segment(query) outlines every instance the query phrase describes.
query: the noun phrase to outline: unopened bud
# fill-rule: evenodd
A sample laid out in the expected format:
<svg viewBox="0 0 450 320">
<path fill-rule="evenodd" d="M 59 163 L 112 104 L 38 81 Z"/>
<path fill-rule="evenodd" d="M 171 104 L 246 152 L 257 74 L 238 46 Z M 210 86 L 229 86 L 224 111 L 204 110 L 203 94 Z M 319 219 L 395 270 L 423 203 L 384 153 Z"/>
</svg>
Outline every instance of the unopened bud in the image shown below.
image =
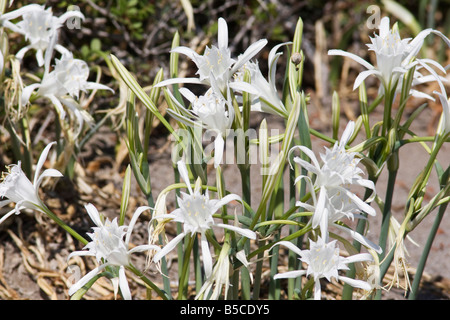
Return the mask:
<svg viewBox="0 0 450 320">
<path fill-rule="evenodd" d="M 291 58 L 291 62 L 295 64 L 296 65 L 300 64 L 301 63 L 303 58 L 301 53 L 297 52 L 296 52 L 292 54 Z"/>
</svg>

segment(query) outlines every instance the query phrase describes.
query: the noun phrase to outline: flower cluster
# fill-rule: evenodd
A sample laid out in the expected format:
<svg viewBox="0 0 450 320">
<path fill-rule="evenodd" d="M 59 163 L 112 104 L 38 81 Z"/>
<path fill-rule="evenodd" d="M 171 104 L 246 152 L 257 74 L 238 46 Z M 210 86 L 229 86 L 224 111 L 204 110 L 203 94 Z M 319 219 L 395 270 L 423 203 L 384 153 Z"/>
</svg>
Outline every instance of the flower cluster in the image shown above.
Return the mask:
<svg viewBox="0 0 450 320">
<path fill-rule="evenodd" d="M 312 228 L 320 231 L 317 241 L 310 240 L 309 250 L 301 250 L 290 242 L 283 241 L 278 243 L 287 247 L 301 256 L 301 260 L 309 266 L 307 270 L 292 271 L 275 275 L 276 278 L 290 278 L 305 275 L 313 275 L 315 283 L 314 299 L 320 299 L 320 283 L 319 279 L 324 277 L 329 281 L 333 278 L 343 281 L 355 287 L 371 291 L 371 285 L 361 280 L 356 280 L 345 277 L 339 276 L 338 270 L 348 270 L 347 264 L 352 262 L 371 261 L 373 257 L 369 254 L 359 254 L 346 258 L 340 256 L 335 240 L 329 242 L 329 228 L 332 226 L 347 233 L 355 240 L 376 252 L 381 253 L 381 248 L 364 236 L 348 227 L 344 227 L 340 223 L 344 217 L 352 220 L 356 217 L 364 218 L 362 212 L 374 216 L 376 212 L 368 203 L 375 198 L 375 187 L 372 181 L 362 178 L 363 171 L 358 167 L 359 160 L 356 153 L 346 151 L 346 146 L 354 132 L 354 122 L 350 120 L 340 140 L 334 144 L 332 149 L 326 148 L 325 152 L 320 155 L 323 163 L 321 165 L 312 151 L 306 147 L 302 146 L 293 147 L 292 151 L 298 148 L 310 158 L 312 163 L 306 161 L 297 156 L 293 160 L 308 171 L 310 175 L 297 177 L 296 183 L 305 180 L 309 186 L 312 200 L 312 204 L 299 201 L 295 204 L 313 213 L 310 223 Z M 372 195 L 364 202 L 351 190 L 352 186 L 364 187 L 372 191 Z"/>
<path fill-rule="evenodd" d="M 33 48 L 36 52 L 37 65 L 44 68 L 44 73 L 40 83 L 33 83 L 22 89 L 21 105 L 28 104 L 33 93 L 37 88 L 37 92 L 33 100 L 40 97 L 47 98 L 54 105 L 62 120 L 66 118 L 66 107 L 79 125 L 74 132 L 75 138 L 79 135 L 85 122 L 92 123 L 92 116 L 81 107 L 78 101 L 81 92 L 100 89 L 113 90 L 103 84 L 88 82 L 89 68 L 85 61 L 73 58 L 73 53 L 58 43 L 58 31 L 68 19 L 84 19 L 84 15 L 76 10 L 69 11 L 59 17 L 54 16 L 51 8 L 45 9 L 43 5 L 31 4 L 0 16 L 0 25 L 13 31 L 21 34 L 31 43 L 16 53 L 16 58 L 22 60 L 25 54 Z M 62 55 L 56 60 L 52 71 L 52 61 L 55 51 Z M 22 16 L 22 20 L 14 24 L 10 22 Z"/>
<path fill-rule="evenodd" d="M 434 60 L 418 57 L 426 36 L 436 34 L 450 46 L 450 40 L 439 31 L 426 29 L 413 38 L 402 39 L 397 24 L 390 28 L 388 17 L 381 20 L 379 31 L 367 46 L 376 56 L 376 66 L 353 54 L 340 50 L 330 50 L 329 54 L 349 57 L 366 68 L 355 79 L 354 88 L 360 87 L 361 114 L 356 121 L 348 121 L 339 140 L 340 112 L 333 100 L 333 139 L 309 127 L 308 114 L 309 97 L 302 89 L 303 64 L 301 60 L 302 23 L 297 24 L 293 41 L 276 44 L 268 53 L 268 76 L 264 77 L 256 57 L 269 42 L 265 39 L 257 40 L 241 54 L 233 55 L 228 45 L 228 26 L 224 18 L 218 18 L 218 43 L 207 47 L 202 55 L 187 47 L 175 45 L 170 53 L 186 55 L 196 66 L 196 77 L 163 79 L 162 72 L 156 77 L 149 95 L 112 54 L 110 68 L 120 76 L 121 101 L 126 101 L 126 120 L 123 134 L 131 162 L 125 173 L 119 217 L 110 218 L 102 215 L 94 204 L 88 203 L 83 208 L 94 225 L 85 238 L 72 229 L 45 205 L 39 194 L 43 179 L 63 177 L 57 169 L 42 170 L 54 141 L 44 148 L 34 169 L 33 183 L 22 168 L 22 161 L 9 166 L 0 183 L 0 208 L 10 207 L 0 219 L 0 223 L 26 209 L 46 215 L 83 244 L 67 256 L 67 263 L 80 257 L 93 259 L 97 265 L 76 281 L 68 290 L 69 297 L 80 299 L 101 276 L 112 280 L 114 295 L 127 300 L 132 299 L 129 271 L 145 283 L 148 297 L 155 292 L 161 299 L 172 299 L 171 256 L 176 249 L 178 257 L 178 299 L 188 299 L 191 257 L 195 267 L 195 299 L 259 299 L 265 274 L 262 263 L 269 262 L 269 298 L 277 298 L 275 280 L 307 276 L 306 286 L 300 281 L 287 288 L 288 297 L 322 299 L 324 281 L 341 281 L 349 289 L 363 289 L 362 298 L 374 297 L 381 287 L 385 272 L 394 258 L 396 268 L 407 269 L 403 240 L 433 210 L 439 207 L 438 222 L 450 199 L 448 173 L 437 160 L 437 153 L 450 136 L 450 103 L 444 87 L 446 69 Z M 23 36 L 30 43 L 10 58 L 18 64 L 29 50 L 35 50 L 38 67 L 44 67 L 43 78 L 20 89 L 19 104 L 29 104 L 41 97 L 51 101 L 61 121 L 70 118 L 63 130 L 72 130 L 76 138 L 93 118 L 81 103 L 83 94 L 93 90 L 112 90 L 107 86 L 89 80 L 89 65 L 58 43 L 58 31 L 69 18 L 85 19 L 80 12 L 74 10 L 55 18 L 50 8 L 31 4 L 0 16 L 0 26 Z M 149 135 L 154 124 L 154 116 L 165 126 L 177 142 L 187 142 L 185 152 L 172 163 L 176 182 L 166 184 L 155 200 L 148 160 Z M 399 164 L 399 148 L 408 143 L 434 141 L 426 147 L 429 160 L 410 189 L 402 223 L 391 215 L 392 195 Z M 403 111 L 410 97 L 434 99 L 427 93 L 412 88 L 417 85 L 437 81 L 440 91 L 435 91 L 444 109 L 434 137 L 418 137 L 410 127 L 418 111 L 405 121 Z M 251 197 L 260 190 L 254 187 L 250 161 L 237 162 L 242 193 L 229 191 L 227 167 L 222 162 L 228 138 L 236 150 L 250 158 L 250 145 L 258 146 L 261 158 L 268 161 L 271 145 L 281 146 L 274 162 L 264 161 L 264 172 L 261 176 L 261 193 L 256 202 Z M 268 136 L 266 118 L 259 124 L 260 136 L 229 139 L 231 131 L 249 129 L 251 116 L 258 111 L 285 123 L 284 133 Z M 145 206 L 138 206 L 127 222 L 132 173 L 147 202 Z M 203 154 L 203 141 L 198 140 L 196 129 L 215 132 L 214 161 Z M 368 96 L 362 85 L 369 75 L 375 75 L 381 82 L 373 107 L 367 108 Z M 292 55 L 287 61 L 282 90 L 277 90 L 277 63 L 282 54 L 281 49 L 292 45 Z M 149 213 L 145 244 L 133 244 L 132 235 L 143 212 Z M 300 257 L 288 260 L 288 268 L 282 271 L 277 249 L 281 244 Z M 383 215 L 379 239 L 365 224 L 368 219 L 378 219 L 377 206 Z M 384 101 L 384 122 L 373 125 L 369 120 L 369 113 Z M 428 178 L 435 167 L 439 180 L 439 191 L 428 198 Z M 377 191 L 378 176 L 386 169 L 389 176 L 385 200 Z M 330 143 L 318 156 L 313 150 L 311 135 Z M 147 268 L 156 267 L 155 275 L 162 278 L 162 289 L 145 275 Z M 146 254 L 147 264 L 143 272 L 135 266 L 135 253 Z M 158 106 L 163 90 L 169 122 Z M 135 97 L 144 102 L 146 115 L 141 119 Z M 176 191 L 174 207 L 169 212 L 168 195 Z M 361 127 L 367 137 L 361 144 L 351 147 L 352 142 L 363 135 Z M 203 92 L 179 86 L 180 84 L 198 84 Z M 189 128 L 183 140 L 177 135 L 177 127 Z M 391 108 L 398 92 L 400 98 L 399 109 Z M 0 72 L 4 66 L 4 55 L 0 54 Z M 210 172 L 215 173 L 215 185 L 210 183 Z M 175 233 L 165 227 L 176 224 Z M 201 163 L 191 163 L 192 158 L 201 159 Z"/>
<path fill-rule="evenodd" d="M 441 88 L 443 88 L 442 82 L 447 80 L 443 77 L 438 75 L 432 67 L 436 67 L 445 74 L 445 70 L 440 64 L 433 60 L 425 58 L 421 59 L 417 57 L 426 37 L 431 34 L 435 34 L 441 37 L 449 47 L 450 45 L 450 40 L 439 31 L 432 29 L 427 29 L 422 31 L 413 39 L 401 39 L 397 25 L 390 29 L 390 22 L 388 17 L 384 17 L 381 21 L 379 27 L 379 34 L 371 39 L 371 44 L 367 44 L 368 48 L 376 54 L 377 67 L 376 67 L 355 54 L 335 49 L 329 50 L 328 55 L 339 55 L 350 58 L 363 66 L 367 69 L 359 74 L 354 83 L 354 89 L 360 86 L 363 81 L 370 75 L 374 75 L 381 81 L 380 94 L 393 90 L 398 93 L 402 87 L 402 80 L 404 75 L 409 71 L 414 69 L 413 80 L 413 85 L 421 84 L 436 80 Z M 430 95 L 411 89 L 411 95 L 418 97 L 423 97 L 434 100 Z M 420 68 L 428 71 L 431 75 L 424 75 L 420 72 Z"/>
</svg>

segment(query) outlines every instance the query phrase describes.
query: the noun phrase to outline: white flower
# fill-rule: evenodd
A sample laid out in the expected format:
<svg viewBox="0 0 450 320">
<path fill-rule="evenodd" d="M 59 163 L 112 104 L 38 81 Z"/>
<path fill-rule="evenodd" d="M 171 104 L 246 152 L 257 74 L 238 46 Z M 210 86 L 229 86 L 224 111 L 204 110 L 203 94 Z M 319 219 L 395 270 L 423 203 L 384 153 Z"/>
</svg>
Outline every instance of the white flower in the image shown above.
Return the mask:
<svg viewBox="0 0 450 320">
<path fill-rule="evenodd" d="M 193 191 L 191 187 L 186 166 L 181 160 L 177 162 L 180 175 L 185 182 L 189 191 L 189 195 L 183 192 L 177 199 L 179 207 L 169 214 L 160 214 L 153 219 L 172 219 L 172 221 L 183 223 L 183 231 L 173 239 L 160 251 L 156 253 L 153 260 L 157 262 L 177 245 L 182 239 L 188 235 L 193 236 L 197 233 L 201 233 L 201 246 L 206 278 L 210 277 L 212 270 L 212 258 L 205 232 L 215 226 L 230 230 L 238 233 L 250 239 L 256 239 L 256 235 L 253 231 L 221 223 L 214 222 L 213 214 L 219 210 L 223 206 L 234 200 L 242 200 L 237 194 L 230 194 L 219 200 L 209 198 L 208 191 L 203 194 L 200 192 L 201 186 L 198 179 Z"/>
<path fill-rule="evenodd" d="M 256 55 L 267 43 L 267 39 L 262 39 L 250 45 L 245 52 L 236 59 L 231 58 L 231 54 L 228 45 L 228 27 L 226 22 L 223 18 L 219 18 L 218 23 L 218 46 L 207 47 L 203 55 L 200 55 L 190 48 L 181 46 L 173 49 L 172 51 L 186 55 L 195 63 L 198 69 L 197 73 L 200 78 L 179 78 L 169 79 L 158 83 L 158 87 L 178 83 L 191 83 L 211 85 L 211 82 L 216 82 L 220 92 L 225 93 L 228 87 L 238 91 L 246 91 L 255 93 L 254 88 L 247 83 L 238 81 L 233 81 L 233 76 L 242 66 Z"/>
<path fill-rule="evenodd" d="M 78 123 L 78 130 L 76 136 L 80 131 L 85 121 L 91 121 L 90 115 L 81 108 L 75 99 L 79 99 L 80 91 L 85 92 L 98 89 L 113 90 L 106 86 L 101 84 L 87 81 L 89 76 L 89 67 L 85 61 L 78 59 L 74 59 L 71 52 L 66 52 L 60 59 L 56 59 L 54 68 L 50 73 L 50 64 L 51 52 L 49 48 L 45 58 L 45 69 L 43 77 L 40 83 L 35 83 L 28 86 L 23 89 L 21 99 L 23 104 L 28 103 L 32 93 L 37 89 L 37 95 L 40 97 L 45 97 L 49 99 L 57 109 L 61 119 L 65 118 L 66 113 L 63 104 L 76 116 Z M 53 46 L 56 39 L 53 37 Z"/>
<path fill-rule="evenodd" d="M 125 273 L 125 267 L 130 265 L 131 253 L 140 252 L 151 250 L 159 250 L 159 246 L 147 245 L 138 245 L 129 250 L 130 244 L 131 233 L 137 220 L 141 213 L 151 208 L 144 206 L 137 208 L 128 226 L 119 226 L 116 218 L 111 221 L 106 218 L 103 223 L 97 209 L 91 204 L 87 204 L 85 208 L 91 219 L 97 226 L 92 228 L 94 232 L 87 235 L 92 239 L 83 249 L 88 249 L 88 251 L 77 251 L 73 252 L 68 256 L 68 260 L 74 256 L 94 256 L 100 265 L 84 276 L 69 289 L 69 295 L 72 295 L 82 287 L 107 266 L 113 266 L 118 267 L 119 276 L 118 283 L 113 281 L 116 293 L 117 291 L 117 286 L 120 288 L 123 298 L 127 300 L 131 300 L 131 295 Z"/>
<path fill-rule="evenodd" d="M 347 264 L 356 262 L 369 261 L 373 259 L 370 254 L 364 253 L 354 255 L 344 258 L 339 255 L 339 249 L 336 245 L 336 240 L 327 243 L 319 236 L 316 242 L 310 240 L 310 246 L 308 250 L 301 250 L 291 242 L 287 241 L 280 241 L 275 245 L 283 245 L 287 247 L 295 253 L 300 256 L 300 260 L 308 265 L 307 270 L 300 270 L 290 271 L 283 273 L 279 273 L 274 276 L 274 279 L 287 278 L 295 278 L 304 275 L 313 277 L 315 285 L 314 290 L 314 300 L 320 300 L 321 296 L 321 288 L 320 279 L 325 278 L 329 281 L 333 278 L 344 282 L 354 287 L 366 290 L 371 290 L 372 288 L 370 284 L 364 281 L 354 279 L 339 275 L 339 270 L 349 270 Z"/>
<path fill-rule="evenodd" d="M 188 88 L 180 88 L 179 92 L 188 99 L 193 108 L 189 110 L 185 108 L 169 93 L 172 99 L 182 114 L 177 113 L 171 109 L 168 109 L 168 113 L 176 119 L 192 127 L 199 126 L 208 130 L 214 131 L 216 135 L 214 142 L 214 166 L 217 168 L 222 160 L 225 143 L 225 140 L 229 133 L 234 120 L 234 110 L 229 101 L 226 101 L 221 94 L 218 94 L 211 88 L 207 91 L 205 95 L 197 97 Z"/>
<path fill-rule="evenodd" d="M 263 76 L 257 62 L 249 61 L 236 73 L 235 78 L 243 82 L 243 76 L 246 69 L 250 72 L 251 79 L 250 84 L 257 89 L 258 95 L 253 98 L 252 105 L 252 111 L 261 111 L 279 115 L 286 118 L 288 117 L 288 113 L 283 103 L 280 98 L 276 88 L 276 64 L 282 53 L 277 53 L 277 50 L 282 46 L 291 43 L 289 42 L 276 45 L 270 52 L 268 58 L 268 80 Z"/>
<path fill-rule="evenodd" d="M 15 208 L 3 216 L 0 220 L 0 224 L 6 219 L 14 213 L 19 214 L 21 210 L 28 209 L 37 210 L 44 213 L 45 204 L 40 200 L 39 193 L 39 187 L 45 177 L 61 177 L 62 175 L 57 169 L 47 169 L 40 173 L 52 145 L 57 142 L 52 142 L 45 147 L 41 154 L 36 166 L 33 183 L 29 180 L 21 168 L 21 162 L 19 161 L 17 165 L 13 165 L 9 166 L 9 173 L 7 173 L 3 176 L 3 180 L 0 184 L 0 199 L 7 198 L 7 200 L 0 201 L 0 208 L 5 206 L 11 203 L 15 203 Z"/>
<path fill-rule="evenodd" d="M 31 4 L 0 16 L 0 24 L 13 31 L 22 34 L 31 43 L 15 54 L 18 59 L 22 59 L 26 52 L 31 49 L 36 49 L 36 56 L 39 66 L 44 65 L 44 53 L 50 45 L 51 38 L 57 36 L 57 31 L 67 19 L 74 17 L 84 19 L 84 15 L 78 11 L 69 11 L 58 17 L 53 16 L 51 7 L 46 9 L 42 6 L 35 4 Z M 56 44 L 55 49 L 63 54 L 69 52 L 64 47 Z M 10 22 L 18 17 L 22 16 L 22 20 L 16 24 Z"/>
<path fill-rule="evenodd" d="M 378 35 L 371 39 L 372 44 L 367 44 L 370 50 L 374 51 L 376 55 L 377 65 L 376 67 L 371 64 L 360 57 L 354 54 L 340 50 L 329 50 L 328 55 L 338 55 L 348 57 L 352 59 L 363 66 L 368 69 L 359 74 L 354 83 L 354 89 L 358 87 L 370 75 L 374 75 L 379 78 L 382 84 L 381 91 L 392 90 L 395 84 L 398 91 L 401 87 L 402 76 L 409 71 L 412 67 L 416 67 L 414 75 L 413 85 L 431 81 L 437 81 L 441 87 L 445 78 L 439 76 L 430 66 L 438 67 L 445 74 L 445 69 L 436 62 L 430 59 L 418 59 L 417 56 L 423 44 L 425 37 L 432 33 L 437 34 L 450 46 L 450 40 L 437 30 L 429 29 L 423 30 L 413 39 L 401 39 L 397 28 L 390 29 L 388 17 L 384 17 L 380 23 Z M 411 95 L 433 99 L 432 97 L 428 95 L 411 89 Z M 423 67 L 432 74 L 426 76 L 422 75 L 418 70 Z"/>
<path fill-rule="evenodd" d="M 360 175 L 364 172 L 357 166 L 360 160 L 355 158 L 356 154 L 345 151 L 345 147 L 354 131 L 354 122 L 350 121 L 345 129 L 340 141 L 336 143 L 331 150 L 327 148 L 325 154 L 321 154 L 322 166 L 312 151 L 304 146 L 298 146 L 293 148 L 298 148 L 308 156 L 311 160 L 312 164 L 298 157 L 292 159 L 315 176 L 314 185 L 308 176 L 301 176 L 297 177 L 295 182 L 305 179 L 310 185 L 314 206 L 300 202 L 296 204 L 314 212 L 312 219 L 312 227 L 315 228 L 319 226 L 322 232 L 322 236 L 326 237 L 329 221 L 333 222 L 345 216 L 352 218 L 354 217 L 354 213 L 364 211 L 368 214 L 375 215 L 375 211 L 367 202 L 372 201 L 375 195 L 375 187 L 373 182 L 367 179 L 363 179 Z M 372 194 L 365 202 L 349 190 L 351 186 L 356 186 L 363 187 L 373 190 Z M 317 189 L 319 194 L 317 200 L 315 193 Z"/>
</svg>

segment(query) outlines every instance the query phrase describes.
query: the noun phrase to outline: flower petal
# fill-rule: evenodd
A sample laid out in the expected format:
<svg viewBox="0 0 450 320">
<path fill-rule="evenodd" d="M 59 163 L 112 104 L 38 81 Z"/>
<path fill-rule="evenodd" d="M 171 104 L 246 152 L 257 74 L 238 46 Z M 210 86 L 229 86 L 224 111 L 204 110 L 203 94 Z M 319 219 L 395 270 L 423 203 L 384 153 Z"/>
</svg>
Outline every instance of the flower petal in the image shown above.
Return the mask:
<svg viewBox="0 0 450 320">
<path fill-rule="evenodd" d="M 174 238 L 164 247 L 157 253 L 154 255 L 153 260 L 155 262 L 157 262 L 164 256 L 177 246 L 177 245 L 186 235 L 185 233 L 181 233 Z"/>
<path fill-rule="evenodd" d="M 360 64 L 369 70 L 374 69 L 374 66 L 360 57 L 352 53 L 347 52 L 342 50 L 336 49 L 332 49 L 328 51 L 328 55 L 335 55 L 342 56 L 350 58 L 356 62 Z"/>
<path fill-rule="evenodd" d="M 95 268 L 88 273 L 84 276 L 78 281 L 73 285 L 70 287 L 68 292 L 70 296 L 80 289 L 86 284 L 96 275 L 109 264 L 107 263 L 101 265 L 100 266 Z"/>
<path fill-rule="evenodd" d="M 255 240 L 256 238 L 256 233 L 248 229 L 240 228 L 241 227 L 232 226 L 227 224 L 217 223 L 215 226 L 230 230 L 235 232 L 250 239 Z"/>
<path fill-rule="evenodd" d="M 46 160 L 50 149 L 56 142 L 51 142 L 45 147 L 40 156 L 37 164 L 35 172 L 33 185 L 34 185 L 36 189 L 38 186 L 37 184 L 39 177 L 41 169 L 43 165 Z"/>
<path fill-rule="evenodd" d="M 306 270 L 295 270 L 293 271 L 289 271 L 282 273 L 275 274 L 273 278 L 274 279 L 292 278 L 296 278 L 302 276 L 306 274 Z"/>
<path fill-rule="evenodd" d="M 130 300 L 132 299 L 131 294 L 128 283 L 125 273 L 125 269 L 124 266 L 120 266 L 119 273 L 119 287 L 121 291 L 122 296 L 124 300 Z"/>
<path fill-rule="evenodd" d="M 125 240 L 125 244 L 128 246 L 131 235 L 131 233 L 137 220 L 141 213 L 152 208 L 148 206 L 142 206 L 138 208 L 137 208 L 130 221 L 128 226 Z"/>
<path fill-rule="evenodd" d="M 206 279 L 210 277 L 212 272 L 212 267 L 213 263 L 208 241 L 204 233 L 202 233 L 201 236 L 201 247 L 203 259 L 203 261 Z"/>
<path fill-rule="evenodd" d="M 188 190 L 189 190 L 190 194 L 193 194 L 189 177 L 188 171 L 186 165 L 183 161 L 182 162 L 181 160 L 177 162 L 178 171 L 179 171 L 181 177 L 184 181 L 187 186 Z"/>
</svg>

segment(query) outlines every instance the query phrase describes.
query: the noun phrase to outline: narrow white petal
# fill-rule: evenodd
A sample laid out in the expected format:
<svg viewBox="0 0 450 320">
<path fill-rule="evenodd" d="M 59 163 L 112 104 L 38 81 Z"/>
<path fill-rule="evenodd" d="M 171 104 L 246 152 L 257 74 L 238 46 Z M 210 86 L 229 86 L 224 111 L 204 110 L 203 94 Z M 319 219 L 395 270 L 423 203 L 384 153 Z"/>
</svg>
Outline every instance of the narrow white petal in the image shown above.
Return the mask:
<svg viewBox="0 0 450 320">
<path fill-rule="evenodd" d="M 224 49 L 228 48 L 228 27 L 226 22 L 223 18 L 219 18 L 218 21 L 218 48 L 220 49 L 224 48 Z"/>
<path fill-rule="evenodd" d="M 143 252 L 152 250 L 159 251 L 162 249 L 158 246 L 154 245 L 140 245 L 138 246 L 137 246 L 128 251 L 129 255 L 130 254 L 138 252 Z"/>
<path fill-rule="evenodd" d="M 316 281 L 315 279 L 314 292 L 314 300 L 321 300 L 321 285 L 319 279 L 317 279 Z"/>
<path fill-rule="evenodd" d="M 276 279 L 291 278 L 296 278 L 302 276 L 306 274 L 306 271 L 304 270 L 295 270 L 293 271 L 289 271 L 282 273 L 275 274 L 273 278 L 276 280 Z"/>
<path fill-rule="evenodd" d="M 91 271 L 88 273 L 73 285 L 70 287 L 68 292 L 70 296 L 72 295 L 80 289 L 85 285 L 96 275 L 109 264 L 107 263 L 101 265 L 100 266 L 95 268 Z"/>
<path fill-rule="evenodd" d="M 119 270 L 119 285 L 121 292 L 122 296 L 124 299 L 125 300 L 130 300 L 132 299 L 131 294 L 128 283 L 125 273 L 125 269 L 124 266 L 121 266 Z"/>
<path fill-rule="evenodd" d="M 192 194 L 193 194 L 189 177 L 188 171 L 185 163 L 181 160 L 180 159 L 177 163 L 178 170 L 182 179 L 183 179 L 191 195 Z"/>
<path fill-rule="evenodd" d="M 368 291 L 372 289 L 371 285 L 370 284 L 366 282 L 361 280 L 357 280 L 343 276 L 339 276 L 339 280 L 340 280 L 356 288 L 360 288 Z"/>
<path fill-rule="evenodd" d="M 356 62 L 364 66 L 365 68 L 370 69 L 374 69 L 374 66 L 360 57 L 352 53 L 347 52 L 342 50 L 334 49 L 332 49 L 328 51 L 328 55 L 335 55 L 342 56 L 350 58 Z"/>
<path fill-rule="evenodd" d="M 186 235 L 185 233 L 181 233 L 174 238 L 164 247 L 157 253 L 154 255 L 153 260 L 155 262 L 157 262 L 164 256 L 177 246 L 177 245 Z"/>
<path fill-rule="evenodd" d="M 101 221 L 99 213 L 97 209 L 93 204 L 90 203 L 84 206 L 89 216 L 96 226 L 99 227 L 103 226 L 103 224 Z"/>
<path fill-rule="evenodd" d="M 366 247 L 371 248 L 378 253 L 381 254 L 383 250 L 382 250 L 380 246 L 376 244 L 364 236 L 357 232 L 351 229 L 341 226 L 337 224 L 333 224 L 333 226 L 347 233 L 354 239 L 365 246 Z"/>
<path fill-rule="evenodd" d="M 42 169 L 43 165 L 47 158 L 50 148 L 57 142 L 51 142 L 45 147 L 40 156 L 37 164 L 35 172 L 33 185 L 36 187 L 38 186 L 37 182 L 38 182 L 39 177 L 41 169 Z M 54 170 L 58 172 L 60 171 Z"/>
<path fill-rule="evenodd" d="M 215 224 L 215 226 L 230 230 L 235 232 L 250 239 L 255 240 L 256 238 L 256 233 L 250 230 L 226 224 L 218 223 L 219 224 Z"/>
<path fill-rule="evenodd" d="M 374 69 L 369 69 L 371 70 L 365 70 L 360 73 L 355 80 L 354 84 L 353 89 L 354 90 L 360 86 L 361 84 L 368 76 L 373 75 L 382 76 L 380 72 L 378 70 Z"/>
<path fill-rule="evenodd" d="M 233 201 L 237 201 L 242 202 L 242 200 L 240 196 L 236 194 L 230 194 L 217 201 L 213 207 L 212 211 L 215 212 L 221 208 L 223 206 Z"/>
<path fill-rule="evenodd" d="M 355 124 L 354 121 L 349 121 L 341 137 L 340 141 L 340 145 L 343 147 L 347 144 L 351 137 L 353 133 L 355 128 Z"/>
<path fill-rule="evenodd" d="M 222 162 L 223 155 L 225 143 L 221 133 L 219 133 L 216 137 L 214 141 L 214 166 L 215 168 L 219 167 L 221 162 Z"/>
<path fill-rule="evenodd" d="M 16 212 L 16 209 L 14 209 L 5 214 L 0 218 L 0 224 L 2 224 L 5 220 Z"/>
<path fill-rule="evenodd" d="M 247 82 L 239 81 L 229 82 L 229 87 L 235 91 L 242 92 L 246 92 L 255 95 L 260 95 L 261 93 L 256 87 L 251 84 Z"/>
<path fill-rule="evenodd" d="M 135 212 L 132 217 L 128 226 L 125 240 L 125 244 L 128 246 L 131 235 L 131 233 L 138 218 L 141 214 L 143 212 L 153 208 L 146 206 L 142 206 L 138 208 L 137 208 Z"/>
<path fill-rule="evenodd" d="M 197 78 L 174 78 L 170 79 L 164 80 L 156 84 L 154 87 L 159 87 L 168 86 L 168 85 L 184 83 L 184 84 L 188 83 L 195 84 L 202 84 L 202 82 Z"/>
<path fill-rule="evenodd" d="M 210 277 L 212 272 L 212 267 L 213 263 L 208 241 L 207 241 L 206 237 L 203 232 L 201 235 L 201 247 L 203 259 L 203 261 L 206 279 Z"/>
<path fill-rule="evenodd" d="M 63 177 L 63 174 L 59 171 L 55 169 L 46 169 L 39 177 L 39 178 L 35 184 L 34 183 L 35 189 L 38 189 L 44 178 L 49 177 Z"/>
<path fill-rule="evenodd" d="M 276 243 L 268 250 L 271 250 L 274 246 L 278 245 L 282 245 L 286 247 L 295 253 L 300 256 L 302 255 L 301 249 L 296 246 L 296 245 L 289 241 L 280 241 Z"/>
<path fill-rule="evenodd" d="M 243 54 L 238 57 L 238 60 L 234 65 L 231 71 L 232 74 L 238 70 L 247 62 L 251 59 L 266 45 L 268 41 L 265 39 L 261 39 L 251 45 L 247 48 Z"/>
<path fill-rule="evenodd" d="M 35 89 L 39 88 L 41 85 L 40 83 L 36 83 L 25 87 L 22 91 L 21 102 L 24 105 L 28 103 L 31 96 Z"/>
</svg>

